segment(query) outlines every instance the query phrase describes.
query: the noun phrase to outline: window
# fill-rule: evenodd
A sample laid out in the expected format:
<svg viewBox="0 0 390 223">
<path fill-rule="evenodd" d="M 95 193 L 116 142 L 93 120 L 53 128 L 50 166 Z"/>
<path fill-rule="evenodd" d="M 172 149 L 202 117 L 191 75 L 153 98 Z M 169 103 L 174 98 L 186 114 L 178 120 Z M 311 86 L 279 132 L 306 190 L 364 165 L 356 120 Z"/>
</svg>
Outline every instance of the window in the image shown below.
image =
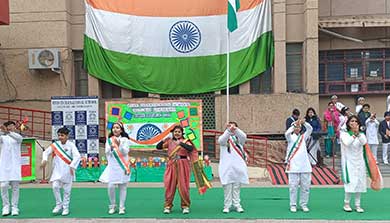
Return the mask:
<svg viewBox="0 0 390 223">
<path fill-rule="evenodd" d="M 120 87 L 107 82 L 102 80 L 100 80 L 101 90 L 102 94 L 102 98 L 106 99 L 115 98 L 121 98 L 121 89 Z"/>
<path fill-rule="evenodd" d="M 325 75 L 326 71 L 325 68 L 326 68 L 325 64 L 319 64 L 319 81 L 325 81 Z"/>
<path fill-rule="evenodd" d="M 229 95 L 232 95 L 239 94 L 239 85 L 232 87 L 229 88 Z M 224 95 L 226 95 L 226 89 L 222 89 L 224 90 L 221 90 L 221 94 Z"/>
<path fill-rule="evenodd" d="M 386 61 L 385 64 L 385 79 L 390 79 L 390 61 Z"/>
<path fill-rule="evenodd" d="M 302 76 L 302 43 L 291 43 L 286 45 L 286 57 L 287 87 L 287 91 L 290 92 L 301 92 L 303 91 Z"/>
<path fill-rule="evenodd" d="M 87 72 L 83 69 L 83 51 L 73 51 L 74 62 L 75 82 L 75 96 L 88 96 L 88 76 Z"/>
<path fill-rule="evenodd" d="M 390 49 L 363 49 L 361 50 L 345 50 L 323 51 L 319 52 L 319 79 L 320 95 L 330 95 L 335 93 L 342 94 L 380 94 L 387 93 L 390 85 Z"/>
<path fill-rule="evenodd" d="M 363 71 L 362 69 L 363 67 L 361 62 L 347 62 L 346 67 L 346 79 L 357 80 L 362 80 L 363 75 Z M 344 72 L 342 72 L 342 78 L 339 80 L 344 80 Z"/>
<path fill-rule="evenodd" d="M 255 77 L 250 80 L 250 93 L 253 94 L 267 94 L 272 93 L 272 69 L 270 68 L 261 74 Z"/>
<path fill-rule="evenodd" d="M 132 98 L 145 98 L 149 96 L 148 92 L 144 92 L 140 91 L 132 90 Z"/>
<path fill-rule="evenodd" d="M 344 80 L 344 67 L 343 63 L 342 63 L 333 62 L 328 64 L 328 73 L 327 80 L 330 81 Z"/>
</svg>

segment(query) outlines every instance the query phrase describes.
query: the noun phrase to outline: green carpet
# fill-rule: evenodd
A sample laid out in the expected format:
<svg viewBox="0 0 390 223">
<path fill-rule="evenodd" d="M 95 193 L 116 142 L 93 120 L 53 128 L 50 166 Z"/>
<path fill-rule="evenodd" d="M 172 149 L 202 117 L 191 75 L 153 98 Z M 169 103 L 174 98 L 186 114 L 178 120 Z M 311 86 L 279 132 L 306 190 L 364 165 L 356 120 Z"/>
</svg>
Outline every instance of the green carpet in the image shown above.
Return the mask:
<svg viewBox="0 0 390 223">
<path fill-rule="evenodd" d="M 182 218 L 205 218 L 212 219 L 235 218 L 260 219 L 316 219 L 339 220 L 390 220 L 390 215 L 388 211 L 390 204 L 390 189 L 388 188 L 380 192 L 375 192 L 371 190 L 362 195 L 362 206 L 366 212 L 361 214 L 355 212 L 347 213 L 342 210 L 344 192 L 342 188 L 311 188 L 309 208 L 312 210 L 308 213 L 299 212 L 290 214 L 289 209 L 288 188 L 243 188 L 241 192 L 242 204 L 246 212 L 241 214 L 234 212 L 227 214 L 222 214 L 223 198 L 223 192 L 222 188 L 212 188 L 206 194 L 202 196 L 197 193 L 196 189 L 191 189 L 191 196 L 192 200 L 191 213 L 187 215 L 181 214 L 180 205 L 178 194 L 176 194 L 175 204 L 172 215 L 163 215 L 162 210 L 164 199 L 164 188 L 128 188 L 126 207 L 128 212 L 124 215 L 120 216 L 116 214 L 112 215 L 106 215 L 108 202 L 107 191 L 105 188 L 72 188 L 71 206 L 69 218 Z M 51 211 L 54 204 L 54 200 L 52 190 L 47 188 L 43 189 L 38 189 L 29 188 L 20 190 L 20 216 L 14 217 L 8 216 L 4 218 L 62 218 L 62 216 L 52 216 Z"/>
</svg>

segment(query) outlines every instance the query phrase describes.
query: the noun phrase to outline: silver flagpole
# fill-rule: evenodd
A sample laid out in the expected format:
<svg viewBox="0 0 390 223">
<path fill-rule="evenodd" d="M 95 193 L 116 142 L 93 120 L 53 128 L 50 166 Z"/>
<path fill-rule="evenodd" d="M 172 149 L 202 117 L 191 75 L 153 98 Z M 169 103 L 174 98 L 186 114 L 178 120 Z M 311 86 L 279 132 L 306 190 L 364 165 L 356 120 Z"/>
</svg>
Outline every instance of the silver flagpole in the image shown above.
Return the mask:
<svg viewBox="0 0 390 223">
<path fill-rule="evenodd" d="M 226 86 L 226 116 L 227 124 L 230 120 L 228 119 L 230 118 L 229 115 L 230 108 L 229 101 L 229 87 L 230 69 L 230 33 L 228 29 L 227 42 L 227 69 Z"/>
</svg>

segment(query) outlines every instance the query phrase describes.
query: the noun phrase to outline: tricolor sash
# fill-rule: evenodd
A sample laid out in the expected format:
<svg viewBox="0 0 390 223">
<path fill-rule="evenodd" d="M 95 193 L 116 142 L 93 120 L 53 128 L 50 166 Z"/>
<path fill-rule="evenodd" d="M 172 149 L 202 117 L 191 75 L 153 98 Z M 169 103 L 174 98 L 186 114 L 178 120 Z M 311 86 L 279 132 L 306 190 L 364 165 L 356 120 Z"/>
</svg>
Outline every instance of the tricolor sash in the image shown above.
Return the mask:
<svg viewBox="0 0 390 223">
<path fill-rule="evenodd" d="M 232 137 L 228 139 L 228 142 L 231 147 L 235 150 L 242 159 L 246 162 L 248 161 L 248 156 L 245 150 L 241 147 L 237 141 L 237 138 L 235 137 Z M 233 138 L 233 140 L 231 139 Z"/>
<path fill-rule="evenodd" d="M 50 145 L 53 150 L 55 155 L 57 156 L 67 164 L 70 165 L 71 161 L 72 163 L 73 158 L 65 152 L 65 151 L 57 141 L 56 141 Z"/>
<path fill-rule="evenodd" d="M 287 158 L 287 165 L 286 169 L 289 170 L 290 170 L 290 162 L 297 153 L 300 148 L 304 138 L 304 134 L 299 134 L 298 138 L 297 139 L 294 143 L 290 150 L 288 155 Z"/>
<path fill-rule="evenodd" d="M 113 151 L 112 152 L 114 157 L 117 161 L 119 165 L 124 171 L 126 175 L 129 175 L 131 172 L 129 165 L 129 164 L 126 160 L 124 156 L 120 151 L 119 149 L 119 145 L 117 143 L 113 143 L 117 140 L 113 141 L 111 138 L 115 136 L 110 137 L 108 140 L 109 145 L 113 147 Z"/>
</svg>

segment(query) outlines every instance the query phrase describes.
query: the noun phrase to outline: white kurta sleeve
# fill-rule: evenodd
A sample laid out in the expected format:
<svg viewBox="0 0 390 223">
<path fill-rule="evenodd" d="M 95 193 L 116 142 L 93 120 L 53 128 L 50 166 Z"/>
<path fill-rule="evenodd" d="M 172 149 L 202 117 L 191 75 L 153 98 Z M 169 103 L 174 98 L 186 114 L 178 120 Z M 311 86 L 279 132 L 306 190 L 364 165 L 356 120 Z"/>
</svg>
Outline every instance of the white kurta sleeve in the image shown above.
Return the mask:
<svg viewBox="0 0 390 223">
<path fill-rule="evenodd" d="M 237 128 L 236 127 L 235 134 L 235 135 L 238 139 L 240 145 L 244 145 L 247 138 L 247 136 L 241 129 Z"/>
<path fill-rule="evenodd" d="M 348 132 L 344 132 L 344 131 L 340 133 L 340 137 L 341 141 L 345 146 L 349 146 L 354 142 L 355 138 L 352 136 L 350 136 Z"/>
<path fill-rule="evenodd" d="M 105 150 L 106 156 L 107 156 L 111 155 L 112 151 L 112 149 L 109 143 L 108 142 L 109 139 L 108 138 L 105 144 Z"/>
<path fill-rule="evenodd" d="M 72 168 L 76 170 L 79 164 L 80 160 L 81 157 L 79 152 L 76 146 L 72 143 L 71 145 L 72 153 L 72 162 L 68 165 Z"/>
<path fill-rule="evenodd" d="M 23 137 L 19 134 L 15 132 L 10 132 L 9 135 L 10 137 L 17 141 L 17 143 L 21 143 L 23 139 Z"/>
<path fill-rule="evenodd" d="M 47 161 L 50 154 L 52 154 L 53 150 L 50 145 L 43 153 L 42 156 L 42 161 Z"/>
<path fill-rule="evenodd" d="M 228 144 L 228 140 L 230 136 L 230 132 L 227 128 L 222 135 L 218 138 L 218 143 L 222 146 L 227 146 Z"/>
<path fill-rule="evenodd" d="M 291 134 L 292 134 L 294 130 L 294 126 L 290 126 L 286 132 L 285 133 L 285 137 L 288 142 L 291 142 L 292 141 Z"/>
<path fill-rule="evenodd" d="M 307 140 L 311 135 L 313 131 L 313 129 L 311 125 L 307 122 L 304 123 L 305 129 L 306 127 L 305 138 L 303 139 Z"/>
<path fill-rule="evenodd" d="M 377 128 L 378 128 L 380 123 L 379 122 L 376 118 L 375 120 L 374 120 Z"/>
<path fill-rule="evenodd" d="M 360 134 L 358 138 L 358 139 L 361 144 L 361 145 L 365 145 L 367 143 L 367 139 L 365 135 L 364 134 Z"/>
</svg>

